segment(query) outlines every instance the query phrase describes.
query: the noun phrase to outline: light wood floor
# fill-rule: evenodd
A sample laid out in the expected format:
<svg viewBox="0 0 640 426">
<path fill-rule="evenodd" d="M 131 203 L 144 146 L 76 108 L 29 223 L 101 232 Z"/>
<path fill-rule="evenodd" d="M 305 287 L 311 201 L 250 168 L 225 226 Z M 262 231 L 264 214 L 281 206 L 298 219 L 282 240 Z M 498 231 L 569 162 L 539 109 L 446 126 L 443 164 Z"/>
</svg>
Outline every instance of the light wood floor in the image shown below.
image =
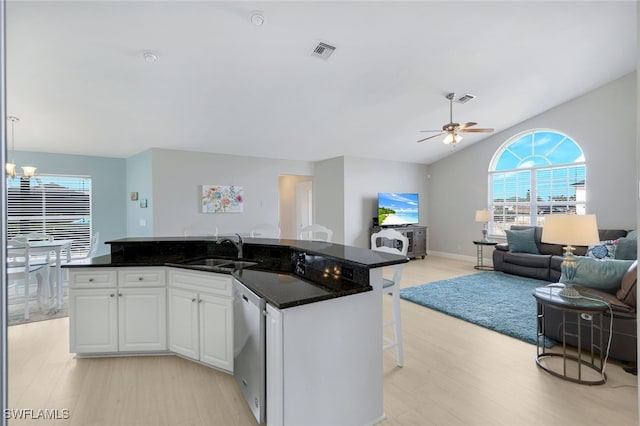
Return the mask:
<svg viewBox="0 0 640 426">
<path fill-rule="evenodd" d="M 637 378 L 623 371 L 620 365 L 611 362 L 607 367 L 608 383 L 600 386 L 584 386 L 564 381 L 542 372 L 534 362 L 534 346 L 402 300 L 405 359 L 405 368 L 395 367 L 395 352 L 387 351 L 384 356 L 384 375 L 385 425 L 637 425 Z M 9 327 L 9 406 L 15 409 L 58 409 L 61 418 L 66 408 L 70 413 L 70 419 L 33 421 L 10 421 L 9 425 L 153 425 L 221 425 L 256 425 L 231 376 L 174 356 L 91 359 L 75 359 L 68 352 L 68 319 L 59 319 Z M 472 263 L 429 256 L 426 260 L 413 260 L 404 268 L 403 287 L 476 272 Z M 389 297 L 385 297 L 385 315 L 390 309 Z"/>
</svg>

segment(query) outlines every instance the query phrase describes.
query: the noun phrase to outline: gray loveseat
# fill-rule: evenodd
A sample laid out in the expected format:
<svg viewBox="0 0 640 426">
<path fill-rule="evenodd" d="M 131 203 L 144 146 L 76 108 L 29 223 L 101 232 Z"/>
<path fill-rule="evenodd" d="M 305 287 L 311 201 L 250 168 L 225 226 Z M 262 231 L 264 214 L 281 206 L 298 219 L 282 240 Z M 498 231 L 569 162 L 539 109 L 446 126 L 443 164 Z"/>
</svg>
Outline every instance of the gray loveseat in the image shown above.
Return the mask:
<svg viewBox="0 0 640 426">
<path fill-rule="evenodd" d="M 617 292 L 609 293 L 595 289 L 576 286 L 578 290 L 590 293 L 606 299 L 610 304 L 613 314 L 613 330 L 609 357 L 617 360 L 635 363 L 637 358 L 636 292 L 637 274 L 637 260 L 631 266 L 624 276 L 620 288 Z M 511 274 L 542 280 L 541 286 L 551 282 L 559 282 L 561 274 L 560 266 L 562 262 L 563 249 L 561 245 L 541 243 L 542 227 L 535 227 L 534 238 L 539 254 L 510 252 L 508 243 L 499 243 L 493 253 L 493 262 L 495 270 Z M 557 341 L 562 341 L 562 313 L 557 310 L 549 309 L 545 316 L 545 328 L 547 336 Z M 627 236 L 627 230 L 599 230 L 600 241 L 613 240 Z M 576 334 L 578 318 L 577 314 L 567 314 L 567 331 Z M 586 327 L 581 338 L 582 347 L 586 349 L 590 346 L 591 338 Z M 604 317 L 605 340 L 608 339 L 611 317 L 608 312 Z M 583 257 L 587 252 L 588 247 L 576 247 L 574 254 Z M 574 346 L 578 345 L 577 338 L 569 337 L 567 343 Z M 523 230 L 532 228 L 528 226 L 512 226 L 511 230 Z"/>
</svg>

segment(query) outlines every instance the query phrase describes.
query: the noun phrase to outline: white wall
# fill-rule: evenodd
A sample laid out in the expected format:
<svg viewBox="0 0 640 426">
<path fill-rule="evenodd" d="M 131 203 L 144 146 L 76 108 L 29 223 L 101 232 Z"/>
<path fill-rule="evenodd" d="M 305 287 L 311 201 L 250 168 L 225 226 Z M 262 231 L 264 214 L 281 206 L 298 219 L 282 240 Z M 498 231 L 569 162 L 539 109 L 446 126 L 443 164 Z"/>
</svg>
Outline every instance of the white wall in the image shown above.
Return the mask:
<svg viewBox="0 0 640 426">
<path fill-rule="evenodd" d="M 344 206 L 345 240 L 348 245 L 363 247 L 368 247 L 370 243 L 369 232 L 373 217 L 377 216 L 377 198 L 378 192 L 397 192 L 418 193 L 420 206 L 420 225 L 428 225 L 427 205 L 431 202 L 427 189 L 427 181 L 428 167 L 423 164 L 397 162 L 350 157 L 346 157 L 344 162 L 345 166 L 344 179 Z"/>
<path fill-rule="evenodd" d="M 217 226 L 221 234 L 239 232 L 248 233 L 253 226 L 262 223 L 279 223 L 278 202 L 278 185 L 279 175 L 313 175 L 313 162 L 278 160 L 251 157 L 157 149 L 152 149 L 152 170 L 153 194 L 149 202 L 153 207 L 153 236 L 171 236 L 182 235 L 185 227 L 200 224 L 210 226 Z M 200 208 L 201 184 L 235 185 L 244 187 L 244 211 L 239 213 L 202 214 Z"/>
<path fill-rule="evenodd" d="M 346 244 L 350 244 L 345 239 L 345 225 L 344 221 L 345 213 L 344 195 L 345 191 L 344 157 L 338 157 L 315 163 L 315 171 L 313 183 L 313 188 L 314 222 L 330 228 L 333 232 L 332 241 L 337 243 Z"/>
<path fill-rule="evenodd" d="M 637 76 L 633 73 L 512 127 L 471 146 L 464 146 L 464 141 L 457 147 L 460 151 L 431 165 L 430 170 L 428 211 L 430 246 L 432 251 L 471 256 L 476 252 L 471 240 L 481 237 L 481 225 L 474 222 L 474 211 L 488 205 L 488 181 L 487 172 L 492 157 L 498 148 L 510 137 L 521 131 L 538 128 L 551 128 L 569 135 L 583 148 L 587 166 L 587 180 L 588 212 L 597 214 L 599 228 L 623 228 L 632 229 L 637 227 L 636 208 L 638 193 L 636 175 L 636 88 Z"/>
</svg>

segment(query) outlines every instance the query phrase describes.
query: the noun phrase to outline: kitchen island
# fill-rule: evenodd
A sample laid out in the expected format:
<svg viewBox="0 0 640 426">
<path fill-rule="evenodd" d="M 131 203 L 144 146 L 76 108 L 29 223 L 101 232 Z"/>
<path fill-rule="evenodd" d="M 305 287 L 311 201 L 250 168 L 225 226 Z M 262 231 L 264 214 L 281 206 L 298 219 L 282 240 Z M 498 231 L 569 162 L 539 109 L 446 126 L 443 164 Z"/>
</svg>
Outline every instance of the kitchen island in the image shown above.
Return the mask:
<svg viewBox="0 0 640 426">
<path fill-rule="evenodd" d="M 402 257 L 331 243 L 247 238 L 242 246 L 244 262 L 238 267 L 216 267 L 192 261 L 211 258 L 232 260 L 239 254 L 236 246 L 216 238 L 179 237 L 129 238 L 106 242 L 111 245 L 111 254 L 67 266 L 70 272 L 70 350 L 81 356 L 101 356 L 173 353 L 234 374 L 233 312 L 234 308 L 233 279 L 266 301 L 266 324 L 264 348 L 266 355 L 266 424 L 357 425 L 374 424 L 383 418 L 382 389 L 382 267 L 408 261 Z"/>
</svg>

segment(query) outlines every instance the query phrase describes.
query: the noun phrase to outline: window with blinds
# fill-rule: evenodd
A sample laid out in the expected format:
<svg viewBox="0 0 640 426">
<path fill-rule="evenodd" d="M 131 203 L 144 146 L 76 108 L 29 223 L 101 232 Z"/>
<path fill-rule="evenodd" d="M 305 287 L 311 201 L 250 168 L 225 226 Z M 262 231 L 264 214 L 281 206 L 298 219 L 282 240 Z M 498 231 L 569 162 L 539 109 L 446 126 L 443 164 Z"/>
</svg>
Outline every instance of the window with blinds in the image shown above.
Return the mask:
<svg viewBox="0 0 640 426">
<path fill-rule="evenodd" d="M 90 249 L 91 233 L 91 178 L 84 176 L 40 176 L 29 178 L 20 177 L 12 178 L 7 178 L 8 225 L 7 229 L 9 238 L 19 234 L 25 234 L 36 232 L 51 235 L 56 239 L 70 239 L 74 241 L 71 247 L 72 257 L 82 257 L 87 255 Z"/>
<path fill-rule="evenodd" d="M 510 139 L 496 152 L 490 168 L 489 177 L 489 191 L 494 210 L 493 220 L 490 224 L 490 234 L 495 235 L 504 235 L 504 230 L 509 229 L 511 225 L 542 225 L 546 214 L 586 213 L 586 167 L 582 150 L 577 143 L 566 135 L 552 130 L 531 130 L 519 134 Z"/>
</svg>

